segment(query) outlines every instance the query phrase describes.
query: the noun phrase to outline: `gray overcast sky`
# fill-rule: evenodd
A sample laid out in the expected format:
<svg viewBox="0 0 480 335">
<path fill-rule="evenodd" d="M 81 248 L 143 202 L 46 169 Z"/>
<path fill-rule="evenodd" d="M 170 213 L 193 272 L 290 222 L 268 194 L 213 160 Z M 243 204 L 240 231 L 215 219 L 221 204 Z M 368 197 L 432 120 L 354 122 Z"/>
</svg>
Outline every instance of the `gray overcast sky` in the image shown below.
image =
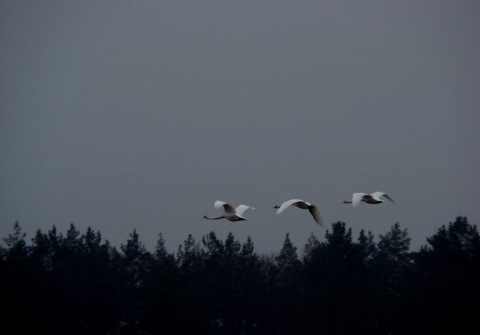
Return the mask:
<svg viewBox="0 0 480 335">
<path fill-rule="evenodd" d="M 322 241 L 332 222 L 345 221 L 356 237 L 361 229 L 370 230 L 377 238 L 397 222 L 410 233 L 413 249 L 426 243 L 425 239 L 459 215 L 468 217 L 471 223 L 479 224 L 480 148 L 480 1 L 468 1 L 234 1 L 0 1 L 0 237 L 7 237 L 17 219 L 29 239 L 38 228 L 45 232 L 54 225 L 63 233 L 72 222 L 82 233 L 89 225 L 118 247 L 135 228 L 148 249 L 152 251 L 161 231 L 171 252 L 191 234 L 197 239 L 214 230 L 221 239 L 231 231 L 241 243 L 251 235 L 258 253 L 279 251 L 287 232 L 300 251 L 312 232 Z M 212 207 L 215 199 L 258 207 L 261 212 L 246 212 L 247 222 L 205 221 L 201 216 L 222 213 Z M 307 212 L 293 207 L 277 217 L 272 206 L 291 198 L 300 198 L 317 204 L 326 224 L 325 230 L 316 225 Z M 342 204 L 353 192 L 387 191 L 397 203 L 355 208 Z"/>
</svg>

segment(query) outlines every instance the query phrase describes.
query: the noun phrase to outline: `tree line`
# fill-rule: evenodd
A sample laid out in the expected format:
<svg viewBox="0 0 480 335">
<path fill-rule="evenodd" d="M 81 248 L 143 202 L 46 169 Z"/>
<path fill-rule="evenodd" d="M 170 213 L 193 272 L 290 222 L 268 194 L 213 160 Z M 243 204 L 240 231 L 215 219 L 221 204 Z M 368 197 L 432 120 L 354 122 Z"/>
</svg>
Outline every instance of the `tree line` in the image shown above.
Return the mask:
<svg viewBox="0 0 480 335">
<path fill-rule="evenodd" d="M 147 250 L 135 230 L 118 249 L 102 238 L 101 232 L 89 228 L 82 234 L 72 223 L 66 233 L 60 233 L 54 226 L 46 232 L 38 230 L 29 243 L 18 222 L 14 224 L 13 232 L 3 239 L 0 245 L 0 283 L 2 310 L 2 327 L 18 334 L 37 333 L 43 331 L 53 334 L 346 334 L 358 333 L 379 334 L 440 334 L 478 328 L 477 318 L 480 293 L 480 237 L 476 226 L 469 223 L 466 217 L 457 217 L 455 221 L 442 226 L 416 251 L 411 251 L 409 233 L 397 223 L 376 241 L 372 233 L 362 230 L 356 238 L 344 222 L 334 222 L 322 241 L 312 234 L 301 251 L 293 245 L 287 233 L 280 252 L 264 255 L 256 254 L 251 237 L 241 244 L 231 232 L 224 241 L 211 232 L 198 241 L 190 234 L 175 253 L 169 252 L 160 233 L 153 253 Z"/>
</svg>

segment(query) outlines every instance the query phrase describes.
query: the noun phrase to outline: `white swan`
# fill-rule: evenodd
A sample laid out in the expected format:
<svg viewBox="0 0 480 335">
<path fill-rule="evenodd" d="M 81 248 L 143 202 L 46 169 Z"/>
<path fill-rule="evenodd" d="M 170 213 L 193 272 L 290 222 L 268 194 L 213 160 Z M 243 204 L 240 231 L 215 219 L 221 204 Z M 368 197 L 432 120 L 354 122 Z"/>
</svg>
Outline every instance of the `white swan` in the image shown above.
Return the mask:
<svg viewBox="0 0 480 335">
<path fill-rule="evenodd" d="M 248 219 L 242 216 L 244 212 L 248 209 L 257 210 L 256 208 L 242 204 L 237 207 L 236 209 L 231 205 L 223 201 L 217 200 L 214 205 L 217 209 L 223 208 L 225 212 L 223 215 L 216 217 L 208 217 L 207 215 L 203 216 L 204 219 L 211 220 L 226 219 L 230 221 L 243 221 Z"/>
<path fill-rule="evenodd" d="M 323 227 L 324 225 L 323 221 L 318 210 L 316 206 L 311 203 L 305 201 L 300 199 L 293 199 L 286 201 L 280 205 L 275 205 L 274 208 L 278 208 L 277 212 L 275 213 L 279 214 L 282 213 L 285 209 L 292 205 L 302 209 L 308 209 L 313 218 L 319 225 Z"/>
<path fill-rule="evenodd" d="M 342 203 L 348 204 L 352 203 L 353 207 L 357 207 L 360 203 L 360 202 L 364 202 L 370 204 L 379 204 L 384 202 L 384 200 L 380 198 L 384 197 L 394 204 L 395 204 L 394 200 L 388 195 L 386 193 L 382 192 L 375 192 L 370 194 L 362 193 L 353 193 L 351 201 L 347 200 L 346 200 Z"/>
</svg>

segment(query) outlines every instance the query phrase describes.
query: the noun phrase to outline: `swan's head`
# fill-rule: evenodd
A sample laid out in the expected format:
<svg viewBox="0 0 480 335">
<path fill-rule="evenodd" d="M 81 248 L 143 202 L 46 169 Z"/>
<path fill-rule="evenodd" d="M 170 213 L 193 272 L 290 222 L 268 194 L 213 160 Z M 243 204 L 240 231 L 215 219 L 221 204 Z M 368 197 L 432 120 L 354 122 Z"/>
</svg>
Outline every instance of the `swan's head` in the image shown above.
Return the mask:
<svg viewBox="0 0 480 335">
<path fill-rule="evenodd" d="M 352 201 L 346 200 L 343 201 L 344 204 L 348 204 L 352 203 Z"/>
<path fill-rule="evenodd" d="M 274 208 L 275 209 L 277 209 L 281 207 L 279 205 L 275 205 Z"/>
<path fill-rule="evenodd" d="M 203 218 L 206 219 L 207 217 L 207 215 L 204 215 Z"/>
</svg>

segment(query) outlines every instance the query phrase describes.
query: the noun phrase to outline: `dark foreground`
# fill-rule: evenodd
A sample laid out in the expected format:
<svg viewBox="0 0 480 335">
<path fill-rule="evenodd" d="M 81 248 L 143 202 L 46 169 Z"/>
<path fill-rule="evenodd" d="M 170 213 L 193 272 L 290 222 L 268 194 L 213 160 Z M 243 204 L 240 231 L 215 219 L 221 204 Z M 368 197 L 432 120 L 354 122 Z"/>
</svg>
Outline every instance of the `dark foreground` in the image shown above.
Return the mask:
<svg viewBox="0 0 480 335">
<path fill-rule="evenodd" d="M 4 238 L 0 251 L 0 288 L 2 308 L 2 328 L 16 334 L 48 333 L 53 334 L 418 334 L 464 333 L 478 327 L 477 310 L 480 300 L 480 239 L 476 226 L 470 224 L 466 217 L 458 217 L 456 221 L 440 228 L 418 252 L 409 251 L 410 237 L 397 223 L 376 242 L 373 235 L 362 231 L 355 240 L 344 222 L 334 223 L 322 242 L 312 235 L 299 256 L 287 234 L 281 251 L 272 255 L 256 255 L 251 239 L 242 244 L 231 234 L 223 242 L 212 232 L 197 243 L 190 235 L 176 253 L 168 253 L 160 233 L 156 249 L 153 253 L 146 250 L 135 230 L 129 240 L 118 250 L 102 239 L 101 234 L 89 228 L 83 235 L 72 225 L 64 235 L 54 228 L 45 233 L 38 231 L 33 239 L 27 243 L 19 225 L 15 224 L 13 233 Z"/>
</svg>

